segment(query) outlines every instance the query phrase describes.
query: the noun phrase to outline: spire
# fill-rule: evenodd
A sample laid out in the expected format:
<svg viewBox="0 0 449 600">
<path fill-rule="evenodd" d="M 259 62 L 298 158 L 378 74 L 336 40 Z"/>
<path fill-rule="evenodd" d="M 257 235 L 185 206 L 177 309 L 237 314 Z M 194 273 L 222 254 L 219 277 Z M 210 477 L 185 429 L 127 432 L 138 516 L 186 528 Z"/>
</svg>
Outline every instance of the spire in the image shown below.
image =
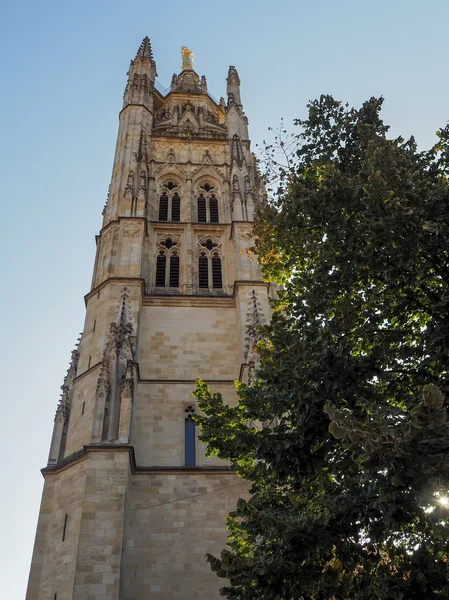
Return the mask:
<svg viewBox="0 0 449 600">
<path fill-rule="evenodd" d="M 143 60 L 144 59 L 150 59 L 151 62 L 154 62 L 152 52 L 150 39 L 147 35 L 142 41 L 139 48 L 137 52 L 134 60 L 139 59 Z"/>
<path fill-rule="evenodd" d="M 123 108 L 130 104 L 140 104 L 152 109 L 152 95 L 155 79 L 157 75 L 156 68 L 156 64 L 153 58 L 150 39 L 146 36 L 141 43 L 134 59 L 130 61 L 130 67 L 128 73 L 128 79 L 124 94 Z"/>
<path fill-rule="evenodd" d="M 231 65 L 228 71 L 227 83 L 227 87 L 228 105 L 233 103 L 237 105 L 237 106 L 241 106 L 240 89 L 240 80 L 239 75 L 235 67 Z"/>
</svg>

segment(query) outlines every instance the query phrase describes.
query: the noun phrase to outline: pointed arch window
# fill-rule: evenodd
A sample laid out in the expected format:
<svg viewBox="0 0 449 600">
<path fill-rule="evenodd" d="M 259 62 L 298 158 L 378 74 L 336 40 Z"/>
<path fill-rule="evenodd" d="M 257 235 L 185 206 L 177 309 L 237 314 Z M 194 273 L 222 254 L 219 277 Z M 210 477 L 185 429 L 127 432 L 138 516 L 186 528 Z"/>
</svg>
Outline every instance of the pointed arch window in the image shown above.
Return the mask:
<svg viewBox="0 0 449 600">
<path fill-rule="evenodd" d="M 185 438 L 185 466 L 196 466 L 196 434 L 194 417 L 195 413 L 195 409 L 193 405 L 188 405 L 185 409 L 185 422 L 184 426 Z"/>
<path fill-rule="evenodd" d="M 201 193 L 197 200 L 198 206 L 198 222 L 201 223 L 206 223 L 207 221 L 206 200 L 205 196 Z"/>
<path fill-rule="evenodd" d="M 179 287 L 179 256 L 175 251 L 170 257 L 170 262 L 169 283 L 169 287 L 175 288 Z"/>
<path fill-rule="evenodd" d="M 169 200 L 168 196 L 164 191 L 160 197 L 159 208 L 159 221 L 167 221 L 168 219 L 168 208 Z"/>
<path fill-rule="evenodd" d="M 222 276 L 221 259 L 218 253 L 216 253 L 211 257 L 212 267 L 212 287 L 215 289 L 222 289 Z"/>
<path fill-rule="evenodd" d="M 157 256 L 156 271 L 156 281 L 155 283 L 156 287 L 165 287 L 166 267 L 166 256 L 162 250 Z"/>
<path fill-rule="evenodd" d="M 218 200 L 214 194 L 210 196 L 209 201 L 209 206 L 210 222 L 213 223 L 219 223 L 218 202 Z"/>
<path fill-rule="evenodd" d="M 165 221 L 180 222 L 181 214 L 181 203 L 180 188 L 179 184 L 175 183 L 171 180 L 167 180 L 161 184 L 159 203 L 159 221 Z"/>
<path fill-rule="evenodd" d="M 179 248 L 180 242 L 178 237 L 174 236 L 163 235 L 158 238 L 158 253 L 156 259 L 156 265 L 155 288 L 179 288 L 180 280 L 180 255 Z"/>
<path fill-rule="evenodd" d="M 209 263 L 207 255 L 204 252 L 199 255 L 199 287 L 203 289 L 208 289 L 209 287 L 208 262 Z"/>
<path fill-rule="evenodd" d="M 198 268 L 198 288 L 203 290 L 208 289 L 209 291 L 223 289 L 221 246 L 221 241 L 216 237 L 203 236 L 199 241 Z"/>
<path fill-rule="evenodd" d="M 197 186 L 198 195 L 197 199 L 198 219 L 198 223 L 219 223 L 219 206 L 217 194 L 217 186 L 207 182 Z"/>
</svg>

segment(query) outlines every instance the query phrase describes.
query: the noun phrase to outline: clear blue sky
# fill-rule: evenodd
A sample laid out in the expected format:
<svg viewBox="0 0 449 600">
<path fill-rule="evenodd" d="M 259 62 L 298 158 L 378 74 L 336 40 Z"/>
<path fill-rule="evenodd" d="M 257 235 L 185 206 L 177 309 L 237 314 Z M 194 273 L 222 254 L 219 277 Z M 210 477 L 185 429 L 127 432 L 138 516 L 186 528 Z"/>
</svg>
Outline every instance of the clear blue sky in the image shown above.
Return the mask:
<svg viewBox="0 0 449 600">
<path fill-rule="evenodd" d="M 150 35 L 161 84 L 168 86 L 173 72 L 179 72 L 181 45 L 186 45 L 195 52 L 195 70 L 207 76 L 210 91 L 217 97 L 224 94 L 228 64 L 236 65 L 242 81 L 242 96 L 254 143 L 265 139 L 268 126 L 277 126 L 282 115 L 288 125 L 294 117 L 304 116 L 306 101 L 327 92 L 356 106 L 371 95 L 385 95 L 384 115 L 394 134 L 415 135 L 423 149 L 433 143 L 435 131 L 449 119 L 449 4 L 447 0 L 382 0 L 248 1 L 204 2 L 126 2 L 114 0 L 44 0 L 4 1 L 0 10 L 0 87 L 1 121 L 0 154 L 2 213 L 1 253 L 3 261 L 2 319 L 3 323 L 1 432 L 0 559 L 0 597 L 6 600 L 23 600 L 24 596 L 43 481 L 39 469 L 45 465 L 59 391 L 78 332 L 82 330 L 84 315 L 83 295 L 89 290 L 94 254 L 94 235 L 98 232 L 110 177 L 118 120 L 128 65 L 144 35 Z"/>
</svg>

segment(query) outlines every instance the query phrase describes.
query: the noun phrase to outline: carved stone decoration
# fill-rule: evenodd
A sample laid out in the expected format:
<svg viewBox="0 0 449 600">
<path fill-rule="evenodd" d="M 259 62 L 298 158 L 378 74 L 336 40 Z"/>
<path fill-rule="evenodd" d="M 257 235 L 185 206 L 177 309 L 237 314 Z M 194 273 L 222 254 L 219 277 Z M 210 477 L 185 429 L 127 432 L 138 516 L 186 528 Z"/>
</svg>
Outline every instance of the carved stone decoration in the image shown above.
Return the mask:
<svg viewBox="0 0 449 600">
<path fill-rule="evenodd" d="M 135 184 L 134 185 L 135 175 L 134 170 L 130 170 L 128 174 L 127 181 L 124 191 L 124 197 L 131 197 L 133 196 Z"/>
<path fill-rule="evenodd" d="M 252 188 L 250 179 L 249 175 L 245 175 L 244 180 L 244 184 L 245 188 L 244 190 L 245 200 L 249 199 L 247 198 L 252 198 Z"/>
<path fill-rule="evenodd" d="M 166 161 L 168 164 L 172 164 L 176 162 L 176 156 L 174 151 L 171 147 L 167 155 Z"/>
<path fill-rule="evenodd" d="M 139 224 L 138 223 L 128 222 L 130 223 L 125 223 L 123 227 L 123 236 L 131 238 L 136 237 L 141 233 L 141 228 Z"/>
<path fill-rule="evenodd" d="M 67 372 L 61 387 L 62 392 L 57 407 L 55 416 L 53 433 L 48 461 L 48 464 L 57 464 L 62 458 L 64 454 L 67 428 L 73 396 L 74 382 L 77 375 L 79 356 L 79 351 L 80 337 L 75 348 L 71 354 L 71 361 Z"/>
<path fill-rule="evenodd" d="M 140 134 L 138 150 L 133 155 L 135 168 L 129 171 L 126 184 L 124 190 L 124 198 L 130 198 L 131 202 L 129 206 L 130 216 L 145 216 L 145 213 L 148 201 L 148 183 L 149 155 L 147 141 L 147 136 L 143 128 Z"/>
<path fill-rule="evenodd" d="M 80 340 L 79 338 L 76 347 L 71 354 L 71 361 L 62 385 L 61 387 L 62 393 L 56 410 L 55 421 L 58 419 L 65 421 L 69 414 L 71 402 L 71 395 L 73 387 L 73 383 L 77 373 L 79 358 L 79 346 Z"/>
<path fill-rule="evenodd" d="M 231 166 L 235 164 L 240 170 L 246 162 L 244 157 L 243 150 L 240 138 L 238 134 L 234 134 L 231 141 Z"/>
<path fill-rule="evenodd" d="M 255 192 L 254 197 L 254 201 L 256 208 L 260 207 L 262 205 L 266 204 L 267 200 L 267 194 L 263 177 L 258 167 L 258 160 L 254 153 L 252 155 L 253 162 L 255 166 L 254 172 L 255 178 L 255 183 L 254 188 Z"/>
<path fill-rule="evenodd" d="M 256 347 L 257 342 L 261 339 L 259 328 L 265 324 L 266 320 L 259 300 L 256 291 L 252 290 L 248 295 L 249 299 L 246 322 L 247 323 L 244 347 L 244 359 L 248 366 L 248 383 L 254 380 L 256 376 L 256 372 L 260 363 L 260 359 Z"/>
<path fill-rule="evenodd" d="M 209 150 L 205 150 L 205 151 L 202 158 L 202 164 L 207 165 L 211 165 L 213 164 L 213 160 Z"/>
<path fill-rule="evenodd" d="M 127 363 L 126 371 L 121 379 L 120 400 L 120 414 L 118 432 L 118 441 L 121 443 L 128 443 L 130 431 L 132 410 L 132 406 L 134 398 L 134 390 L 135 368 L 133 360 L 129 359 Z"/>
<path fill-rule="evenodd" d="M 106 201 L 103 208 L 102 212 L 102 216 L 104 216 L 106 212 L 108 206 L 110 194 L 111 186 L 111 184 L 109 184 L 108 189 Z"/>
<path fill-rule="evenodd" d="M 122 411 L 123 383 L 127 381 L 128 390 L 133 392 L 134 388 L 129 385 L 130 365 L 134 370 L 135 356 L 135 338 L 133 334 L 134 328 L 129 303 L 129 290 L 125 287 L 122 292 L 121 300 L 117 314 L 116 319 L 110 323 L 110 330 L 103 354 L 102 365 L 97 384 L 95 413 L 92 436 L 93 442 L 110 441 L 115 441 L 124 435 L 124 424 L 120 422 Z M 131 393 L 130 402 L 133 398 Z"/>
<path fill-rule="evenodd" d="M 239 182 L 238 177 L 235 173 L 233 176 L 232 182 L 231 201 L 231 211 L 233 211 L 234 203 L 237 200 L 242 200 L 242 197 Z"/>
<path fill-rule="evenodd" d="M 179 85 L 178 77 L 177 74 L 173 74 L 172 77 L 170 89 L 171 91 L 175 91 Z"/>
<path fill-rule="evenodd" d="M 147 142 L 147 138 L 145 133 L 143 129 L 142 129 L 140 134 L 139 145 L 138 151 L 134 154 L 134 158 L 137 165 L 145 164 L 148 168 L 149 158 Z"/>
</svg>

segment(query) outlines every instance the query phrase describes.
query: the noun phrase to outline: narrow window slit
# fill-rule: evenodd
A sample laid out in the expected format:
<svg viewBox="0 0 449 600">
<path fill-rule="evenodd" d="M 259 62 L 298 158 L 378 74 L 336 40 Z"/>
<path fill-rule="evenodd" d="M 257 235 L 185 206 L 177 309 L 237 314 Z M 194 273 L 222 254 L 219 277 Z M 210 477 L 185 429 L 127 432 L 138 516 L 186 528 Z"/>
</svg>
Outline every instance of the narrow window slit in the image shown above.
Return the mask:
<svg viewBox="0 0 449 600">
<path fill-rule="evenodd" d="M 195 423 L 193 419 L 193 415 L 195 414 L 195 410 L 193 406 L 189 405 L 185 410 L 186 415 L 185 420 L 185 466 L 195 466 L 196 462 L 195 441 Z"/>
<path fill-rule="evenodd" d="M 68 514 L 65 515 L 64 524 L 62 537 L 62 541 L 64 542 L 66 537 L 66 533 L 68 517 Z"/>
</svg>

